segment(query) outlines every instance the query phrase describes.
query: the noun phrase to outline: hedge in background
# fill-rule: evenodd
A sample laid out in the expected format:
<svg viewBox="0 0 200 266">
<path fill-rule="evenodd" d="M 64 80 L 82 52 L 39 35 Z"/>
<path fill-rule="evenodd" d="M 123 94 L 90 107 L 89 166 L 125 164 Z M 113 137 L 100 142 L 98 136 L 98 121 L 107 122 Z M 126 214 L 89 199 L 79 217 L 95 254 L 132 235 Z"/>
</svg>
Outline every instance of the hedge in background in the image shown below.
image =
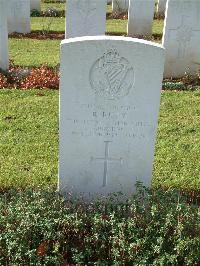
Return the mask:
<svg viewBox="0 0 200 266">
<path fill-rule="evenodd" d="M 47 191 L 37 190 L 18 191 L 12 190 L 0 194 L 0 265 L 124 265 L 200 265 L 200 212 L 198 206 L 190 204 L 175 191 L 150 191 L 138 184 L 136 194 L 125 204 L 116 203 L 118 196 L 113 196 L 107 205 L 100 201 L 87 205 L 80 201 L 69 198 L 65 200 L 52 190 Z"/>
</svg>

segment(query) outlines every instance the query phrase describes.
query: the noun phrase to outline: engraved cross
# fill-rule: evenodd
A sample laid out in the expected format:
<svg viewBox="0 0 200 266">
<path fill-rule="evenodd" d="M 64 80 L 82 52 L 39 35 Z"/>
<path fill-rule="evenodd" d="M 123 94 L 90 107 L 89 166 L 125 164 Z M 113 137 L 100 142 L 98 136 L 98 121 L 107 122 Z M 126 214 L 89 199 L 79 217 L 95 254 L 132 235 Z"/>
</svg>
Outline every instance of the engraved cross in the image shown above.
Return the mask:
<svg viewBox="0 0 200 266">
<path fill-rule="evenodd" d="M 169 32 L 176 32 L 176 41 L 179 43 L 178 56 L 180 58 L 184 57 L 186 54 L 187 48 L 188 50 L 188 45 L 190 41 L 194 34 L 195 33 L 200 31 L 192 28 L 192 26 L 188 26 L 186 22 L 188 16 L 183 15 L 181 19 L 181 23 L 179 27 L 174 29 L 170 29 Z"/>
<path fill-rule="evenodd" d="M 105 150 L 104 157 L 96 157 L 98 158 L 91 157 L 91 161 L 95 160 L 101 162 L 105 163 L 104 164 L 103 181 L 103 185 L 101 186 L 105 187 L 107 185 L 108 171 L 108 164 L 114 162 L 120 162 L 118 163 L 122 164 L 123 160 L 122 158 L 116 159 L 118 158 L 113 158 L 109 157 L 109 143 L 112 141 L 104 141 L 105 145 Z"/>
</svg>

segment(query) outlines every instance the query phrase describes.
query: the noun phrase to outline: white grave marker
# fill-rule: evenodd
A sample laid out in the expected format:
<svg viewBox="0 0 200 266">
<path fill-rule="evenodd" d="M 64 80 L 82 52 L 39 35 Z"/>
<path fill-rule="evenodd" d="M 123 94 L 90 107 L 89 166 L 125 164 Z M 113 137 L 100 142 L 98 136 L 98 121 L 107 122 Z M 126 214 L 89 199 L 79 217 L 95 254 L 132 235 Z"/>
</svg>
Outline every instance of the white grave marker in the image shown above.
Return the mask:
<svg viewBox="0 0 200 266">
<path fill-rule="evenodd" d="M 167 2 L 167 6 L 164 30 L 163 39 L 162 41 L 163 45 L 166 49 L 166 58 L 164 76 L 167 77 L 179 77 L 183 76 L 186 72 L 191 74 L 195 74 L 200 67 L 196 63 L 200 62 L 200 1 L 190 0 L 170 0 Z"/>
<path fill-rule="evenodd" d="M 157 10 L 158 17 L 162 16 L 160 17 L 164 16 L 166 7 L 166 4 L 167 0 L 158 0 L 157 9 Z"/>
<path fill-rule="evenodd" d="M 7 0 L 1 0 L 0 3 L 0 68 L 4 70 L 7 70 L 9 66 L 8 48 L 8 38 L 7 21 Z"/>
<path fill-rule="evenodd" d="M 8 32 L 11 33 L 15 32 L 22 33 L 29 33 L 30 31 L 30 0 L 9 0 L 8 3 Z"/>
<path fill-rule="evenodd" d="M 36 11 L 41 12 L 41 0 L 30 0 L 30 10 L 38 10 Z"/>
<path fill-rule="evenodd" d="M 130 38 L 94 36 L 77 38 L 61 41 L 61 73 L 60 96 L 60 144 L 59 167 L 59 189 L 61 193 L 69 192 L 82 193 L 86 196 L 91 195 L 106 195 L 111 192 L 121 191 L 127 195 L 133 192 L 136 181 L 143 181 L 145 185 L 150 185 L 158 116 L 159 111 L 160 95 L 164 62 L 164 49 L 159 45 L 147 41 Z"/>
<path fill-rule="evenodd" d="M 130 0 L 129 4 L 128 19 L 128 36 L 132 37 L 135 36 L 151 36 L 152 32 L 152 28 L 154 13 L 154 0 Z"/>
<path fill-rule="evenodd" d="M 103 35 L 105 34 L 106 24 L 106 8 L 107 0 L 67 0 L 67 4 L 66 27 L 66 38 L 79 37 L 84 36 Z"/>
<path fill-rule="evenodd" d="M 127 12 L 128 10 L 129 4 L 129 0 L 113 0 L 112 3 L 112 12 L 115 13 L 120 13 Z"/>
</svg>

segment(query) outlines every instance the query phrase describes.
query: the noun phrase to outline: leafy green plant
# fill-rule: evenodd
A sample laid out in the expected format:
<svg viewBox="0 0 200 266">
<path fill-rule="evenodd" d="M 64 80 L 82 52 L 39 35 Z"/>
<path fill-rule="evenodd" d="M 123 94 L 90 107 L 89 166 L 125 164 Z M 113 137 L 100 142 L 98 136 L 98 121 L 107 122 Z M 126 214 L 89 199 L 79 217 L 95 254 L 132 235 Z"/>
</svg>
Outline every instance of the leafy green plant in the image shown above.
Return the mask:
<svg viewBox="0 0 200 266">
<path fill-rule="evenodd" d="M 162 88 L 168 90 L 178 90 L 176 91 L 185 90 L 190 90 L 195 91 L 200 90 L 200 71 L 197 71 L 196 74 L 185 73 L 185 74 L 182 78 L 169 80 L 169 79 L 164 80 L 163 83 Z"/>
<path fill-rule="evenodd" d="M 38 10 L 34 9 L 32 10 L 31 11 L 31 15 L 30 13 L 31 17 L 40 17 L 41 14 Z"/>
<path fill-rule="evenodd" d="M 22 191 L 10 190 L 0 195 L 0 265 L 122 265 L 200 265 L 200 214 L 198 206 L 187 203 L 187 199 L 182 196 L 178 191 L 172 190 L 165 191 L 147 189 L 138 183 L 136 187 L 136 193 L 125 203 L 117 202 L 118 198 L 115 194 L 106 203 L 101 200 L 87 204 L 77 199 L 73 199 L 69 196 L 65 199 L 51 189 L 45 191 L 40 189 Z"/>
<path fill-rule="evenodd" d="M 172 90 L 186 90 L 187 87 L 182 83 L 184 82 L 172 82 L 166 81 L 168 82 L 163 82 L 163 86 L 162 84 L 163 89 Z"/>
</svg>

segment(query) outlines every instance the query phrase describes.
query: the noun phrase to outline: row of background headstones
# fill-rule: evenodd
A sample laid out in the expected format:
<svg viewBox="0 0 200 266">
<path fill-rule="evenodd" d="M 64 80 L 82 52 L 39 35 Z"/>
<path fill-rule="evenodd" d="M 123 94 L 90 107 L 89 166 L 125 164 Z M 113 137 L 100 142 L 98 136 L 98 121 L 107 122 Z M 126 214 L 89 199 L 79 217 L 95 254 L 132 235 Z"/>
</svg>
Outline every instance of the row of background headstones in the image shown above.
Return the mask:
<svg viewBox="0 0 200 266">
<path fill-rule="evenodd" d="M 128 36 L 138 35 L 142 35 L 146 36 L 151 35 L 154 7 L 154 0 L 144 0 L 142 1 L 130 0 L 130 5 L 129 4 L 129 0 L 113 0 L 112 4 L 113 8 L 113 13 L 119 13 L 128 11 L 128 6 L 130 6 L 129 10 Z M 40 0 L 10 0 L 6 3 L 8 3 L 8 33 L 16 32 L 23 33 L 30 33 L 30 18 L 28 10 L 29 10 L 29 4 L 31 10 L 36 9 L 41 12 L 41 6 Z M 87 5 L 86 1 L 82 0 L 82 5 Z M 145 8 L 141 8 L 142 5 L 147 7 Z M 104 1 L 100 1 L 102 6 Z M 69 33 L 69 37 L 71 37 Z M 137 11 L 140 10 L 140 12 Z M 159 7 L 159 2 L 158 5 Z"/>
<path fill-rule="evenodd" d="M 0 55 L 0 68 L 4 70 L 7 70 L 9 66 L 8 40 L 8 33 L 18 32 L 19 33 L 28 33 L 31 31 L 30 22 L 30 10 L 35 9 L 36 9 L 41 12 L 41 0 L 0 0 Z"/>
<path fill-rule="evenodd" d="M 70 0 L 66 3 L 68 3 L 66 20 L 66 38 L 70 38 L 79 36 L 96 35 L 100 35 L 105 34 L 106 6 L 106 0 L 96 1 L 85 1 L 79 2 Z M 113 13 L 120 13 L 128 11 L 128 24 L 127 31 L 129 37 L 140 36 L 150 37 L 152 33 L 152 26 L 154 14 L 154 10 L 155 0 L 113 0 L 112 4 L 113 8 Z M 93 7 L 97 5 L 97 9 Z M 95 13 L 95 9 L 100 11 L 96 11 Z"/>
<path fill-rule="evenodd" d="M 200 34 L 199 9 L 200 1 L 186 0 L 169 0 L 168 7 L 165 19 L 162 43 L 166 50 L 166 60 L 164 77 L 178 77 L 182 76 L 187 72 L 193 75 L 197 70 L 199 65 L 194 62 L 200 62 L 199 47 Z M 105 35 L 106 10 L 106 0 L 97 1 L 93 0 L 82 1 L 68 0 L 68 5 L 66 23 L 67 27 L 66 32 L 66 38 L 91 35 Z M 113 12 L 126 11 L 129 4 L 128 36 L 132 37 L 139 36 L 151 37 L 154 11 L 154 0 L 112 0 Z M 40 0 L 13 0 L 6 1 L 8 5 L 8 33 L 16 32 L 25 33 L 30 32 L 30 9 L 34 8 L 40 10 Z M 7 12 L 2 11 L 6 8 L 3 0 L 0 2 L 4 7 L 1 8 L 3 15 L 1 17 L 1 39 L 0 56 L 1 54 L 0 67 L 7 70 L 8 66 L 7 30 L 3 21 Z M 158 1 L 158 10 L 163 10 L 165 6 L 165 0 Z M 96 10 L 91 6 L 97 5 Z"/>
<path fill-rule="evenodd" d="M 127 12 L 128 10 L 129 4 L 129 0 L 107 0 L 107 4 L 112 4 L 112 12 L 114 13 Z M 163 15 L 165 11 L 165 8 L 167 0 L 158 0 L 157 7 L 157 12 L 158 16 Z M 33 10 L 35 9 L 36 10 L 40 12 L 41 10 L 41 0 L 30 0 L 30 9 Z M 12 0 L 8 0 L 11 1 L 12 3 Z M 62 1 L 65 2 L 65 0 Z"/>
<path fill-rule="evenodd" d="M 34 10 L 34 9 L 40 12 L 41 10 L 41 0 L 8 0 L 6 1 L 7 5 L 7 12 L 8 29 L 8 33 L 14 33 L 12 32 L 23 33 L 29 33 L 31 29 L 30 24 L 30 10 Z"/>
<path fill-rule="evenodd" d="M 165 0 L 160 0 L 158 3 L 158 9 L 160 13 L 165 9 L 165 5 L 167 4 L 163 34 L 162 43 L 166 50 L 166 55 L 164 77 L 169 78 L 173 77 L 176 78 L 184 76 L 185 73 L 194 74 L 198 71 L 199 66 L 196 62 L 200 62 L 200 48 L 199 44 L 200 38 L 200 20 L 199 16 L 200 12 L 200 1 L 186 0 L 168 0 L 168 4 Z M 104 35 L 105 33 L 106 11 L 106 0 L 98 1 L 87 1 L 87 6 L 83 3 L 72 0 L 68 0 L 68 4 L 66 20 L 66 38 L 83 36 Z M 137 37 L 139 36 L 150 37 L 152 33 L 152 27 L 154 15 L 154 10 L 155 0 L 113 0 L 112 4 L 114 11 L 115 5 L 118 7 L 118 12 L 127 11 L 128 7 L 128 24 L 127 28 L 129 37 Z M 93 7 L 97 5 L 96 9 Z"/>
<path fill-rule="evenodd" d="M 108 4 L 112 4 L 112 9 L 113 13 L 116 13 L 127 12 L 129 7 L 129 0 L 107 0 L 107 1 Z M 157 14 L 159 17 L 164 15 L 167 0 L 158 0 L 157 5 Z M 141 2 L 140 0 L 139 2 Z"/>
</svg>

